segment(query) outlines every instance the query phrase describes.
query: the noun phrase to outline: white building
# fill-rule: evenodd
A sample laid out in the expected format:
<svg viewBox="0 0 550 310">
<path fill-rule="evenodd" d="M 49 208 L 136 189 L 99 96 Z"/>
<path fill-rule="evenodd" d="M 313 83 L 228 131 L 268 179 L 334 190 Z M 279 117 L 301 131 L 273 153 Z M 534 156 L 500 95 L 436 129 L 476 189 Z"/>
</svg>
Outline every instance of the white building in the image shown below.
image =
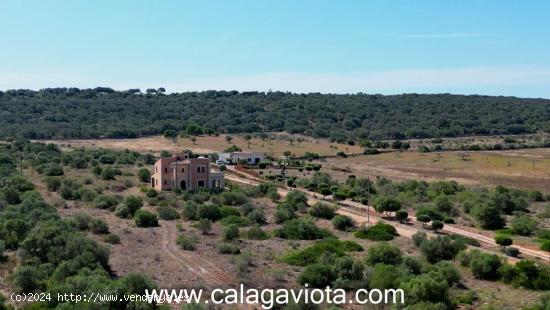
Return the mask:
<svg viewBox="0 0 550 310">
<path fill-rule="evenodd" d="M 240 161 L 244 160 L 251 165 L 255 165 L 265 158 L 265 154 L 260 152 L 222 152 L 218 154 L 219 156 L 219 160 L 234 164 L 236 164 Z"/>
</svg>

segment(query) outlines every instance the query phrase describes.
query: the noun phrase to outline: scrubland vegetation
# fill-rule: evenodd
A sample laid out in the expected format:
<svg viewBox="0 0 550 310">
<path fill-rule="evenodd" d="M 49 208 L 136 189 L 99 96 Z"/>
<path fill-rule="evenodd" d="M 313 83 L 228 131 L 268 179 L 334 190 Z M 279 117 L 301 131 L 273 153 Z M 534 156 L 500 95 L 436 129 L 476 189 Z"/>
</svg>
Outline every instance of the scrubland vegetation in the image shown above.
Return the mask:
<svg viewBox="0 0 550 310">
<path fill-rule="evenodd" d="M 521 190 L 501 186 L 494 189 L 465 187 L 455 182 L 393 181 L 383 178 L 371 180 L 351 176 L 343 183 L 312 167 L 308 178 L 295 178 L 290 184 L 277 178 L 257 186 L 240 186 L 229 182 L 227 191 L 157 192 L 149 188 L 147 174 L 155 156 L 133 152 L 92 149 L 61 150 L 55 146 L 18 140 L 0 146 L 0 181 L 2 185 L 0 215 L 0 267 L 7 261 L 18 260 L 18 265 L 9 280 L 9 289 L 16 291 L 76 292 L 109 291 L 132 293 L 157 285 L 145 275 L 131 273 L 121 277 L 110 270 L 109 247 L 121 247 L 128 235 L 114 233 L 108 222 L 113 221 L 155 234 L 175 224 L 177 235 L 170 240 L 187 258 L 208 261 L 211 255 L 233 266 L 229 271 L 238 282 L 257 284 L 265 274 L 284 288 L 308 284 L 314 287 L 330 286 L 352 291 L 361 288 L 404 288 L 408 309 L 452 309 L 469 305 L 476 307 L 491 301 L 476 293 L 471 278 L 500 286 L 508 290 L 525 289 L 538 293 L 550 289 L 550 267 L 539 262 L 523 260 L 515 264 L 507 263 L 505 257 L 473 248 L 481 246 L 475 239 L 439 232 L 443 226 L 453 222 L 496 231 L 504 254 L 509 254 L 515 242 L 530 242 L 544 248 L 550 238 L 548 227 L 547 193 Z M 291 186 L 297 186 L 337 200 L 351 199 L 363 204 L 372 204 L 381 218 L 414 225 L 424 232 L 415 234 L 411 241 L 399 235 L 394 226 L 383 222 L 362 225 L 350 217 L 340 214 L 337 206 L 331 202 L 309 203 L 307 195 Z M 108 306 L 115 308 L 150 307 L 155 305 L 130 305 L 114 303 Z M 60 217 L 68 203 L 79 211 Z M 281 185 L 290 186 L 290 191 L 283 197 L 276 190 Z M 63 200 L 47 202 L 41 197 L 49 193 Z M 106 219 L 93 216 L 88 210 L 100 210 Z M 543 309 L 546 300 L 542 299 L 540 305 L 532 303 L 534 309 Z M 23 175 L 19 174 L 20 155 L 23 155 Z M 160 253 L 149 253 L 156 262 L 162 262 L 154 257 Z M 44 303 L 45 308 L 58 306 Z"/>
</svg>

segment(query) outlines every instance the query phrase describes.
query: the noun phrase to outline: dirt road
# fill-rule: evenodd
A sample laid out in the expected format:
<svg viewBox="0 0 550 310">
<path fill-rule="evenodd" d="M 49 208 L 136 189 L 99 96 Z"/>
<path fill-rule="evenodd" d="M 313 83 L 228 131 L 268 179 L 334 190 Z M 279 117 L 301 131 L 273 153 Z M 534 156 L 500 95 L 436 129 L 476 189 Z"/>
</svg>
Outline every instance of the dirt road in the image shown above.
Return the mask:
<svg viewBox="0 0 550 310">
<path fill-rule="evenodd" d="M 373 207 L 364 205 L 350 200 L 344 200 L 337 203 L 342 207 L 338 209 L 338 213 L 352 217 L 359 223 L 365 223 L 369 221 L 374 222 L 382 221 L 394 226 L 399 234 L 406 237 L 411 238 L 413 234 L 421 230 L 411 225 L 408 225 L 385 220 L 379 217 Z M 476 239 L 481 243 L 491 247 L 498 246 L 493 239 L 482 234 L 473 232 L 457 227 L 451 224 L 445 224 L 443 231 L 459 235 Z M 518 245 L 514 245 L 523 255 L 539 259 L 546 262 L 550 262 L 550 253 L 538 250 L 535 250 Z M 257 185 L 261 182 L 254 177 L 254 181 L 246 177 L 246 173 L 240 172 L 238 176 L 225 174 L 227 179 L 244 184 L 253 185 Z M 322 201 L 329 202 L 325 200 L 319 199 L 320 195 L 303 189 L 297 189 L 308 195 L 310 203 L 316 203 Z M 285 196 L 289 190 L 282 188 L 277 189 L 281 195 Z M 409 216 L 410 221 L 416 221 L 415 216 Z M 513 257 L 508 259 L 514 261 Z M 233 172 L 233 170 L 228 171 Z M 367 217 L 367 212 L 369 213 Z"/>
<path fill-rule="evenodd" d="M 187 269 L 201 278 L 210 286 L 228 285 L 233 283 L 233 279 L 234 278 L 205 258 L 192 252 L 184 251 L 176 243 L 178 233 L 174 222 L 164 221 L 162 224 L 162 249 L 182 267 Z"/>
</svg>

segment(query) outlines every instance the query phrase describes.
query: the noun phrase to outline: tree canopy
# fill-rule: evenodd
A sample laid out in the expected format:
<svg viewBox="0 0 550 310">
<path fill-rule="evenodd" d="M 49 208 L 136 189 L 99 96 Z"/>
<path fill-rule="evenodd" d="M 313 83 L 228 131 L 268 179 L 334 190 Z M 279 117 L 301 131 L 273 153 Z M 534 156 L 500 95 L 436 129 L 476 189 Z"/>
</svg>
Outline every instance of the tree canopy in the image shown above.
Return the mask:
<svg viewBox="0 0 550 310">
<path fill-rule="evenodd" d="M 192 135 L 204 133 L 239 133 L 265 131 L 286 131 L 292 133 L 301 133 L 319 138 L 329 138 L 337 142 L 358 141 L 364 139 L 392 139 L 419 138 L 483 134 L 519 134 L 550 130 L 550 100 L 540 99 L 524 99 L 513 97 L 470 96 L 443 94 L 432 95 L 410 94 L 386 96 L 361 94 L 299 94 L 280 92 L 258 92 L 212 91 L 165 94 L 155 90 L 142 93 L 137 90 L 119 91 L 104 87 L 92 89 L 64 88 L 49 88 L 38 91 L 24 90 L 14 90 L 0 91 L 0 119 L 5 126 L 0 127 L 0 137 L 20 135 L 26 138 L 95 138 L 99 137 L 126 138 L 171 132 L 181 132 Z"/>
</svg>

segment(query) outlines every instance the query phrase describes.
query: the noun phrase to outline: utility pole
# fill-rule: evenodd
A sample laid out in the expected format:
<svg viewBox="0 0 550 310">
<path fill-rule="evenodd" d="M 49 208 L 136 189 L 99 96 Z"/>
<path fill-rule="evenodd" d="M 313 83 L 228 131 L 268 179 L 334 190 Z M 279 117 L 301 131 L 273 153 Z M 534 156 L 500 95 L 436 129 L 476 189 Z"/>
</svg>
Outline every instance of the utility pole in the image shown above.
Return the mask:
<svg viewBox="0 0 550 310">
<path fill-rule="evenodd" d="M 371 178 L 367 177 L 368 183 L 367 201 L 367 220 L 370 224 L 370 206 L 369 208 L 370 202 L 370 179 Z"/>
<path fill-rule="evenodd" d="M 178 166 L 178 158 L 176 158 L 175 164 L 175 168 L 174 183 L 173 190 L 176 198 L 177 198 L 177 194 L 178 184 L 177 180 Z"/>
</svg>

